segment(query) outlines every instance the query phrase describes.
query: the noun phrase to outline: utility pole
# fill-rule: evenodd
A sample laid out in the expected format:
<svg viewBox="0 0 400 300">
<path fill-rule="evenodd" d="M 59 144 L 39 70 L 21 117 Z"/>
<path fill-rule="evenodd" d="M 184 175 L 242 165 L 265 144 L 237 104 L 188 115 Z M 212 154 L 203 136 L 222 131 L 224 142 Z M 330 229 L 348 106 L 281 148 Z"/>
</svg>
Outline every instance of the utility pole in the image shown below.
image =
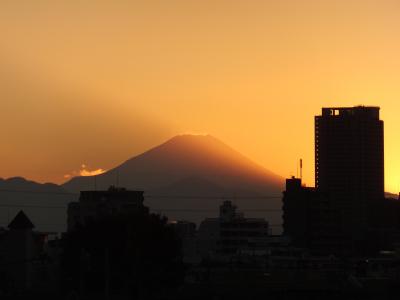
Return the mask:
<svg viewBox="0 0 400 300">
<path fill-rule="evenodd" d="M 303 165 L 303 161 L 304 160 L 300 159 L 300 178 L 302 181 L 302 173 Z"/>
</svg>

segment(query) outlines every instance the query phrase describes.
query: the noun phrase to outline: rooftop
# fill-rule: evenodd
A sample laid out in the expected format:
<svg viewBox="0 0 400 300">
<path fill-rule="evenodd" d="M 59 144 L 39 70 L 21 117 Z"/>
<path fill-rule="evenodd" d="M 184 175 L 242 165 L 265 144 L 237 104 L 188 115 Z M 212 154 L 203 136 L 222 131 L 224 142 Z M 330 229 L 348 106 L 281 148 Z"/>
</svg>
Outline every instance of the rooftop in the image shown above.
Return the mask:
<svg viewBox="0 0 400 300">
<path fill-rule="evenodd" d="M 10 223 L 8 226 L 8 228 L 13 229 L 31 229 L 35 227 L 34 225 L 22 210 L 21 210 Z"/>
<path fill-rule="evenodd" d="M 322 116 L 339 117 L 361 116 L 374 118 L 378 118 L 379 120 L 379 113 L 380 107 L 374 106 L 356 106 L 352 107 L 328 107 L 322 108 Z"/>
</svg>

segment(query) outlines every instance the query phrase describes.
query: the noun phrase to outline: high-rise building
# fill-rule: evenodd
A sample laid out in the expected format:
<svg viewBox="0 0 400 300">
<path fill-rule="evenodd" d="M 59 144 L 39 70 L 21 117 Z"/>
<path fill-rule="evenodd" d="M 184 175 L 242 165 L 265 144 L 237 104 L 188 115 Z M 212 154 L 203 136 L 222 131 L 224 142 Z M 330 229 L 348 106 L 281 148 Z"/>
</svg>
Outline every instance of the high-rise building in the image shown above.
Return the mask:
<svg viewBox="0 0 400 300">
<path fill-rule="evenodd" d="M 323 108 L 321 115 L 315 117 L 315 188 L 307 188 L 302 185 L 300 179 L 293 178 L 287 180 L 286 189 L 283 200 L 284 220 L 284 233 L 292 238 L 297 245 L 304 246 L 315 252 L 341 254 L 360 254 L 374 251 L 396 241 L 398 230 L 400 224 L 398 216 L 400 207 L 398 202 L 388 201 L 384 194 L 384 145 L 383 122 L 379 117 L 379 107 L 370 107 L 359 106 L 339 108 Z M 377 238 L 384 232 L 388 233 L 392 232 L 389 242 L 379 243 Z"/>
<path fill-rule="evenodd" d="M 315 116 L 315 176 L 317 189 L 331 192 L 340 195 L 344 194 L 376 200 L 384 198 L 384 145 L 383 122 L 379 118 L 379 108 L 358 106 L 351 108 L 322 108 L 322 116 Z"/>
<path fill-rule="evenodd" d="M 316 190 L 328 194 L 331 202 L 331 207 L 339 212 L 338 226 L 340 230 L 349 234 L 354 242 L 365 240 L 368 233 L 368 228 L 373 227 L 379 218 L 375 214 L 384 197 L 384 145 L 383 122 L 379 117 L 379 107 L 370 107 L 359 106 L 348 108 L 322 108 L 322 115 L 315 117 L 315 178 Z"/>
</svg>

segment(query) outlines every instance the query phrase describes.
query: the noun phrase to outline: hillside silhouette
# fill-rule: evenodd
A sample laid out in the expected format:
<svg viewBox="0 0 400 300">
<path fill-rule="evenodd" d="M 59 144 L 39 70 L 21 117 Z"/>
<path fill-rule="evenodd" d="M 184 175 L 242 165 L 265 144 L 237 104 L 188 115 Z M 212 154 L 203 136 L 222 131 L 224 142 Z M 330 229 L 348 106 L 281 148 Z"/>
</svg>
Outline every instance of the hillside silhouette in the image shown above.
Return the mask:
<svg viewBox="0 0 400 300">
<path fill-rule="evenodd" d="M 183 209 L 210 210 L 208 216 L 216 216 L 218 206 L 224 198 L 230 198 L 243 209 L 252 209 L 281 208 L 281 199 L 259 199 L 263 196 L 271 196 L 280 197 L 283 189 L 283 178 L 260 166 L 238 152 L 217 139 L 209 135 L 179 135 L 152 149 L 130 159 L 119 166 L 103 174 L 89 177 L 76 177 L 63 184 L 63 188 L 72 192 L 78 192 L 82 190 L 106 189 L 111 185 L 115 185 L 145 191 L 145 204 L 152 209 L 159 208 L 165 209 L 164 213 L 174 219 L 189 219 L 197 222 L 204 218 L 205 213 L 200 214 L 183 212 L 175 213 L 166 210 Z M 265 212 L 252 212 L 252 215 L 265 216 Z"/>
<path fill-rule="evenodd" d="M 226 188 L 234 190 L 239 186 L 251 187 L 263 190 L 270 188 L 274 190 L 278 185 L 281 189 L 282 178 L 263 168 L 210 135 L 205 136 L 193 135 L 179 135 L 160 145 L 128 160 L 119 166 L 103 174 L 97 176 L 97 188 L 103 189 L 116 184 L 130 188 L 141 189 L 146 191 L 162 187 L 187 178 L 202 178 Z M 72 191 L 94 189 L 94 177 L 75 177 L 62 186 L 66 189 Z"/>
<path fill-rule="evenodd" d="M 27 214 L 34 224 L 36 229 L 43 231 L 64 231 L 66 228 L 66 208 L 68 203 L 77 200 L 79 196 L 69 194 L 64 188 L 52 183 L 48 183 L 42 184 L 27 180 L 21 177 L 12 177 L 14 178 L 0 179 L 0 204 L 3 208 L 0 218 L 1 222 L 0 227 L 6 227 L 18 212 L 21 208 Z"/>
</svg>

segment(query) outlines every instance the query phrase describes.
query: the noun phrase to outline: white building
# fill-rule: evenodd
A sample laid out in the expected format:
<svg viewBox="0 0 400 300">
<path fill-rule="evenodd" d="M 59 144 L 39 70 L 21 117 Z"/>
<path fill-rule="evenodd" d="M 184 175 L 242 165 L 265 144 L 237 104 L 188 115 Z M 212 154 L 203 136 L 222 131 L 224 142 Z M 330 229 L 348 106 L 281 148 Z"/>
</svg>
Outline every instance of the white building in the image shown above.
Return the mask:
<svg viewBox="0 0 400 300">
<path fill-rule="evenodd" d="M 214 256 L 227 256 L 236 254 L 245 251 L 252 251 L 265 250 L 265 245 L 268 244 L 269 230 L 269 224 L 264 218 L 245 218 L 243 213 L 236 213 L 236 207 L 229 201 L 225 201 L 220 207 L 220 213 L 218 218 L 208 218 L 201 222 L 198 233 L 198 252 L 201 257 Z"/>
</svg>

